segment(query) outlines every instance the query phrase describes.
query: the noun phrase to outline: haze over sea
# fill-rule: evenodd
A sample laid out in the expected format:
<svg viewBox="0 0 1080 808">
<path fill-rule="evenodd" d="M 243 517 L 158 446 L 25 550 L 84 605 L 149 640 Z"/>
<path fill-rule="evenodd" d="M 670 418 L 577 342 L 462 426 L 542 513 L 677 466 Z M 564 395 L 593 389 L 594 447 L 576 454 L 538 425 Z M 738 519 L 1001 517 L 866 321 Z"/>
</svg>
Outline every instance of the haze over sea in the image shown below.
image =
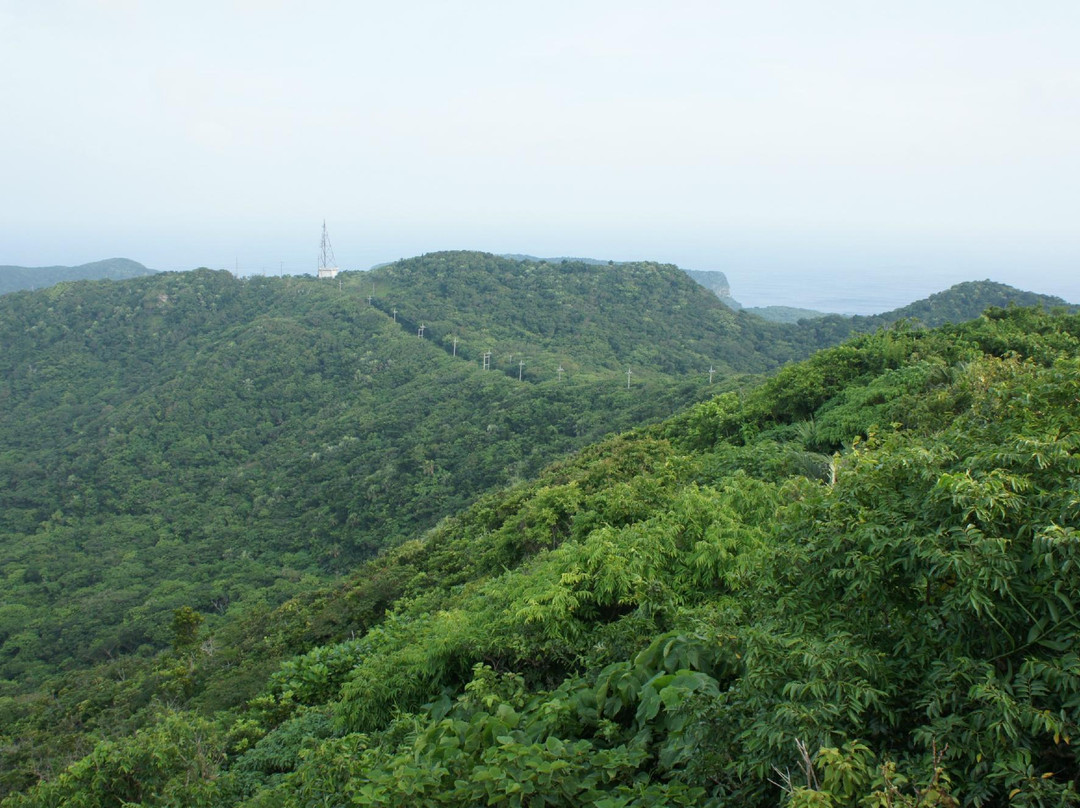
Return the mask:
<svg viewBox="0 0 1080 808">
<path fill-rule="evenodd" d="M 1071 303 L 1080 302 L 1080 277 L 1075 249 L 1049 240 L 1039 248 L 986 241 L 981 248 L 921 242 L 913 240 L 905 245 L 884 239 L 880 246 L 854 240 L 844 245 L 802 243 L 775 251 L 752 244 L 722 251 L 723 260 L 712 266 L 703 262 L 682 264 L 688 268 L 719 269 L 727 274 L 734 298 L 746 306 L 783 305 L 849 314 L 874 314 L 898 308 L 965 281 L 991 280 L 1026 290 L 1060 297 Z"/>
</svg>

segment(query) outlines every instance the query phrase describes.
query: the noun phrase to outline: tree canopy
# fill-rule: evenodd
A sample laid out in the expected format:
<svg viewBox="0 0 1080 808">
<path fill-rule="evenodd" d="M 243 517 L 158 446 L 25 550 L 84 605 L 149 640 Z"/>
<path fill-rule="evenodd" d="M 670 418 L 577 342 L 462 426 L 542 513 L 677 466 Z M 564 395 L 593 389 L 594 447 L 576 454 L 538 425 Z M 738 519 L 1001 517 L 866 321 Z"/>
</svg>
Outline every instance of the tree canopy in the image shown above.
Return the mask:
<svg viewBox="0 0 1080 808">
<path fill-rule="evenodd" d="M 1080 414 L 1080 316 L 1016 309 L 992 309 L 974 322 L 932 330 L 897 326 L 824 350 L 760 383 L 723 391 L 664 420 L 593 445 L 526 480 L 488 493 L 423 534 L 361 563 L 347 577 L 240 620 L 200 623 L 188 612 L 169 613 L 177 641 L 151 657 L 117 659 L 71 675 L 37 700 L 3 699 L 6 807 L 50 805 L 688 805 L 1035 805 L 1076 803 L 1080 770 L 1072 744 L 1080 718 L 1077 536 Z"/>
</svg>

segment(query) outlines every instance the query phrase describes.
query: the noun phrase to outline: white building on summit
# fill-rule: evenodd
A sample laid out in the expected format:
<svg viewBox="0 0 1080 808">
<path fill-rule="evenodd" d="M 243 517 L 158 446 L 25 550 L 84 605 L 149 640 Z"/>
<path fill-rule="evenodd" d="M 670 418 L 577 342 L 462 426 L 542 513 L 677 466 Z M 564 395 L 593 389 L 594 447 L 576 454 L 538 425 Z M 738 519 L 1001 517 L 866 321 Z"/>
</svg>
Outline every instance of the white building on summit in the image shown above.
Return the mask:
<svg viewBox="0 0 1080 808">
<path fill-rule="evenodd" d="M 320 279 L 327 278 L 335 278 L 340 270 L 335 264 L 336 263 L 328 235 L 325 219 L 324 219 L 317 277 Z"/>
</svg>

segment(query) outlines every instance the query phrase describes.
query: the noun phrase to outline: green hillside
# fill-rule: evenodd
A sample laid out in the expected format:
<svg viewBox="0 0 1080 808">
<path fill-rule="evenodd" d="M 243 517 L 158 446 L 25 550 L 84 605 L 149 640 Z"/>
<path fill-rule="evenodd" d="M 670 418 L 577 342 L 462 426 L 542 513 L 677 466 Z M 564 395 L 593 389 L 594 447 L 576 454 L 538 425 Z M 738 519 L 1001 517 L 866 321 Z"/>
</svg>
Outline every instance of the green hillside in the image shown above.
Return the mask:
<svg viewBox="0 0 1080 808">
<path fill-rule="evenodd" d="M 251 739 L 216 750 L 205 771 L 225 773 L 248 745 L 309 709 L 320 715 L 358 659 L 336 644 L 384 634 L 387 609 L 416 628 L 412 615 L 451 613 L 485 622 L 494 646 L 462 634 L 482 655 L 428 679 L 414 671 L 387 702 L 413 711 L 444 686 L 457 695 L 477 660 L 525 675 L 529 689 L 550 689 L 600 663 L 585 646 L 624 617 L 647 621 L 639 639 L 610 638 L 625 660 L 667 621 L 618 596 L 566 636 L 549 636 L 537 650 L 528 635 L 499 634 L 502 616 L 446 597 L 476 596 L 498 605 L 501 574 L 519 574 L 572 530 L 579 540 L 672 507 L 654 472 L 678 485 L 717 483 L 699 455 L 719 439 L 725 476 L 739 468 L 772 485 L 793 474 L 822 480 L 831 458 L 872 422 L 888 428 L 925 405 L 922 385 L 943 385 L 984 353 L 1029 355 L 1041 362 L 1073 351 L 1071 320 L 1000 314 L 966 330 L 889 332 L 781 371 L 759 394 L 749 374 L 775 370 L 872 322 L 833 317 L 787 326 L 731 310 L 672 265 L 520 262 L 480 253 L 429 254 L 327 282 L 308 278 L 235 278 L 224 272 L 165 273 L 118 283 L 68 283 L 0 298 L 0 631 L 0 794 L 52 778 L 106 739 L 122 740 L 174 709 L 166 724 L 183 733 L 203 714 L 214 732 L 253 726 Z M 311 650 L 331 680 L 294 704 L 266 678 Z M 590 449 L 527 486 L 545 465 L 616 431 L 644 427 L 707 398 L 711 401 L 663 428 Z M 975 284 L 934 296 L 934 311 L 957 313 L 991 290 Z M 228 805 L 273 784 L 254 777 L 212 798 Z M 457 642 L 448 626 L 437 624 L 421 643 Z M 969 403 L 958 392 L 945 411 L 959 417 Z M 873 373 L 886 374 L 866 391 L 850 383 Z M 701 592 L 674 595 L 689 604 L 713 591 L 703 582 Z M 648 570 L 636 570 L 640 586 L 657 587 Z M 528 584 L 546 592 L 548 569 Z M 332 733 L 354 727 L 339 712 Z M 537 486 L 558 491 L 531 504 Z M 504 607 L 526 615 L 527 602 Z M 388 729 L 383 713 L 371 731 Z"/>
<path fill-rule="evenodd" d="M 342 286 L 308 279 L 235 279 L 226 272 L 163 274 L 120 284 L 62 284 L 45 291 L 4 296 L 0 309 L 0 543 L 6 594 L 0 610 L 0 678 L 15 693 L 52 672 L 167 644 L 172 611 L 184 605 L 218 616 L 237 603 L 273 603 L 351 568 L 357 561 L 430 527 L 486 490 L 526 478 L 553 459 L 613 431 L 660 418 L 707 393 L 706 358 L 679 354 L 684 367 L 697 357 L 700 371 L 678 375 L 638 363 L 627 390 L 622 354 L 606 355 L 612 367 L 575 361 L 570 348 L 581 332 L 542 341 L 551 354 L 533 350 L 520 383 L 507 355 L 528 342 L 528 330 L 505 331 L 478 310 L 467 325 L 496 338 L 483 343 L 497 350 L 489 373 L 470 359 L 478 350 L 467 327 L 456 358 L 435 326 L 422 341 L 405 319 L 369 304 L 361 280 L 347 277 Z M 395 286 L 405 302 L 422 298 L 419 281 L 412 295 Z M 554 374 L 556 356 L 565 356 L 565 377 Z"/>
<path fill-rule="evenodd" d="M 616 267 L 516 262 L 478 253 L 439 253 L 322 283 L 310 278 L 235 278 L 224 272 L 161 274 L 122 283 L 71 283 L 3 296 L 0 314 L 0 569 L 7 593 L 0 606 L 0 692 L 25 693 L 53 675 L 126 654 L 150 654 L 169 643 L 172 612 L 186 605 L 219 621 L 237 611 L 265 608 L 341 574 L 379 550 L 418 535 L 484 492 L 532 476 L 546 463 L 614 431 L 656 420 L 739 381 L 736 372 L 762 372 L 810 351 L 817 343 L 730 311 L 673 267 L 640 263 Z M 482 355 L 490 350 L 490 371 L 482 370 Z"/>
<path fill-rule="evenodd" d="M 289 602 L 264 618 L 213 626 L 188 609 L 174 615 L 172 649 L 142 661 L 116 661 L 67 679 L 46 697 L 2 700 L 6 786 L 24 789 L 44 774 L 47 781 L 6 799 L 3 806 L 110 805 L 601 805 L 605 806 L 1074 804 L 1080 772 L 1073 743 L 1080 729 L 1079 543 L 1080 317 L 1000 308 L 971 323 L 934 330 L 891 329 L 827 350 L 742 393 L 726 392 L 657 425 L 607 440 L 545 470 L 533 481 L 491 493 L 422 536 L 357 567 L 349 579 Z M 255 699 L 229 701 L 239 677 L 257 677 L 260 659 L 283 657 Z"/>
<path fill-rule="evenodd" d="M 1057 307 L 1076 308 L 1059 297 L 1019 290 L 1005 284 L 984 280 L 957 284 L 946 290 L 888 313 L 869 318 L 874 323 L 893 322 L 902 318 L 916 319 L 923 324 L 931 327 L 973 318 L 989 307 L 1032 306 L 1048 310 Z"/>
<path fill-rule="evenodd" d="M 869 332 L 903 320 L 911 320 L 924 327 L 934 327 L 949 323 L 957 323 L 976 318 L 989 307 L 1032 306 L 1048 311 L 1057 308 L 1075 311 L 1076 307 L 1057 297 L 1022 290 L 1003 284 L 987 280 L 956 284 L 948 289 L 894 310 L 874 315 L 843 316 L 834 314 L 816 318 L 812 325 L 808 323 L 803 326 L 812 330 L 823 340 L 827 333 L 844 334 L 854 332 Z"/>
<path fill-rule="evenodd" d="M 123 258 L 114 258 L 72 267 L 66 266 L 34 267 L 0 266 L 0 295 L 15 291 L 44 288 L 62 282 L 86 280 L 120 280 L 154 274 L 154 270 L 149 269 L 137 262 Z"/>
<path fill-rule="evenodd" d="M 710 290 L 728 306 L 737 310 L 742 308 L 741 304 L 732 298 L 730 285 L 726 276 L 723 272 L 716 270 L 700 270 L 682 269 L 682 271 L 702 286 Z M 600 266 L 604 265 L 619 266 L 631 265 L 636 262 L 625 262 L 603 261 L 598 259 L 565 257 L 541 258 L 534 256 L 519 254 L 507 254 L 500 257 L 521 261 L 552 264 L 579 264 L 589 266 Z"/>
<path fill-rule="evenodd" d="M 802 319 L 812 319 L 827 316 L 827 313 L 815 310 L 795 307 L 773 305 L 761 307 L 746 307 L 745 311 L 773 322 L 796 323 Z"/>
<path fill-rule="evenodd" d="M 423 323 L 435 340 L 449 350 L 453 336 L 459 337 L 459 354 L 475 361 L 486 351 L 493 351 L 493 360 L 516 374 L 521 357 L 535 379 L 551 379 L 560 363 L 568 374 L 609 370 L 685 375 L 706 372 L 711 365 L 728 371 L 763 372 L 823 345 L 813 333 L 768 323 L 734 312 L 675 266 L 645 262 L 610 265 L 567 261 L 555 264 L 519 261 L 481 253 L 443 252 L 397 262 L 363 274 L 363 282 L 374 286 L 379 307 L 416 327 Z"/>
</svg>

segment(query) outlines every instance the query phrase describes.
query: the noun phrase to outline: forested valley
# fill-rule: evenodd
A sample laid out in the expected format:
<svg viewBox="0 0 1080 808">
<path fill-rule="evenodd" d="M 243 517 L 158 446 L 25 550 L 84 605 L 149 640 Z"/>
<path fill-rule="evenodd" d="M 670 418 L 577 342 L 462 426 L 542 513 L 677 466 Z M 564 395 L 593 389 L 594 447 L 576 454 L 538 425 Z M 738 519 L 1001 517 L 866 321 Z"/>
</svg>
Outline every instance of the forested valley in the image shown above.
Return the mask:
<svg viewBox="0 0 1080 808">
<path fill-rule="evenodd" d="M 1034 308 L 984 308 L 995 284 L 966 284 L 895 318 L 822 318 L 783 325 L 731 310 L 673 266 L 520 262 L 477 253 L 439 253 L 332 280 L 249 278 L 206 270 L 0 296 L 0 760 L 3 806 L 84 805 L 843 805 L 1066 804 L 1076 800 L 1080 672 L 1077 637 L 1080 381 L 1080 316 Z"/>
</svg>

